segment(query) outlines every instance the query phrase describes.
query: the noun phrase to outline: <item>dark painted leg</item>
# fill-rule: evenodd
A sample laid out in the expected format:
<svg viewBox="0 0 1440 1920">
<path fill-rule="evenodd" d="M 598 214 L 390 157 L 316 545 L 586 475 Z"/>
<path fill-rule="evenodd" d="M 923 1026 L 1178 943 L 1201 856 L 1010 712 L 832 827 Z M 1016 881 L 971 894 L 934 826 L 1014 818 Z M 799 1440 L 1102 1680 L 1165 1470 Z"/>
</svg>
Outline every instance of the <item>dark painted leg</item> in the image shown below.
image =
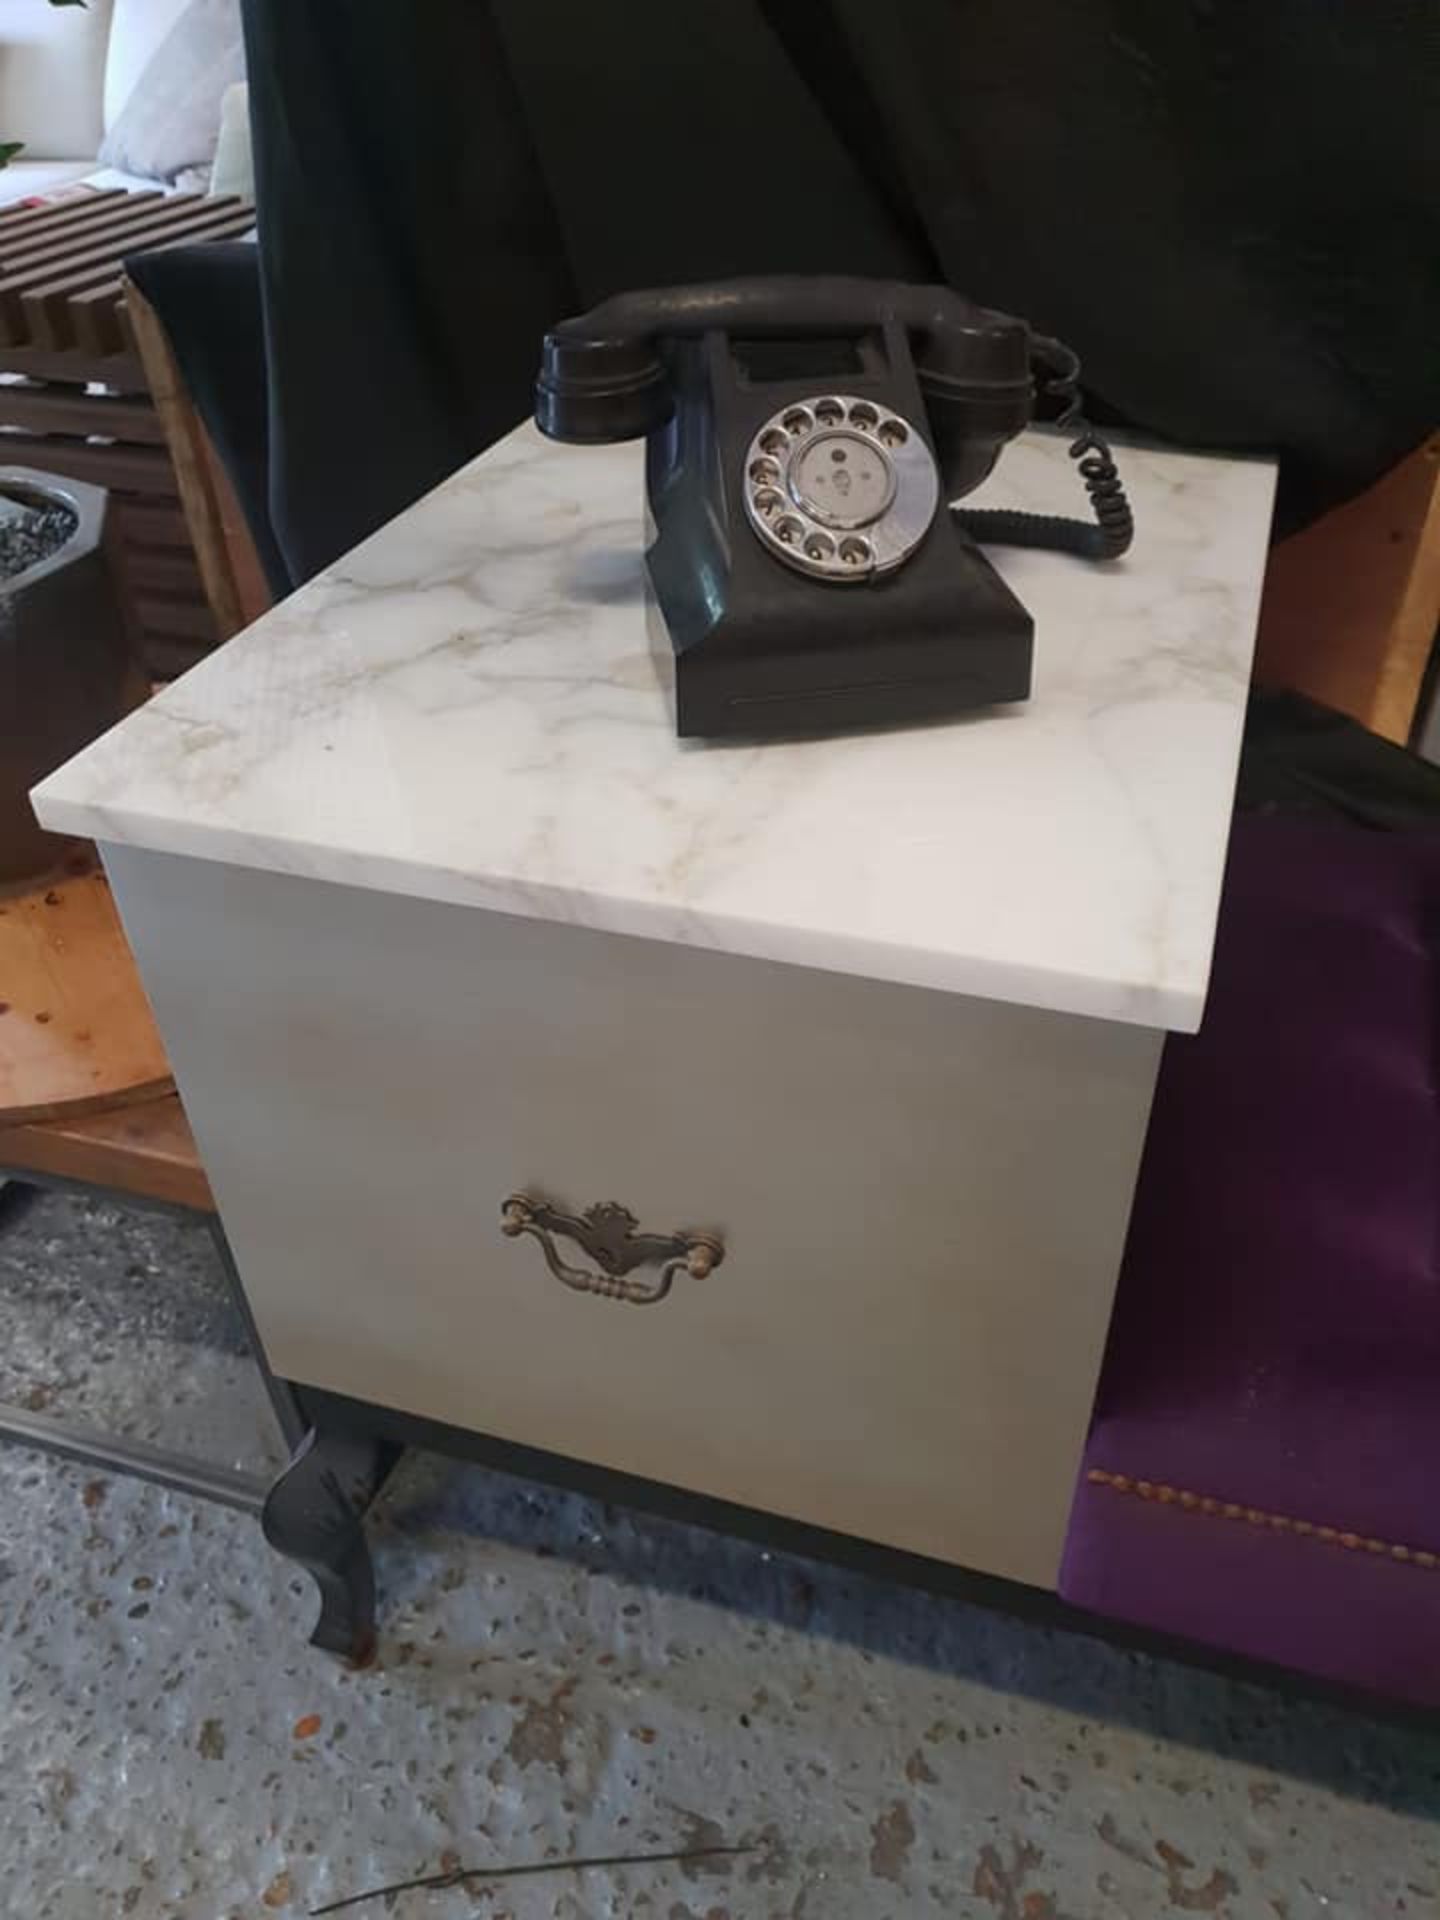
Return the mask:
<svg viewBox="0 0 1440 1920">
<path fill-rule="evenodd" d="M 393 1442 L 311 1428 L 271 1488 L 263 1505 L 262 1526 L 269 1545 L 308 1570 L 320 1591 L 320 1615 L 310 1643 L 362 1665 L 374 1650 L 374 1577 L 362 1517 L 403 1450 Z"/>
</svg>

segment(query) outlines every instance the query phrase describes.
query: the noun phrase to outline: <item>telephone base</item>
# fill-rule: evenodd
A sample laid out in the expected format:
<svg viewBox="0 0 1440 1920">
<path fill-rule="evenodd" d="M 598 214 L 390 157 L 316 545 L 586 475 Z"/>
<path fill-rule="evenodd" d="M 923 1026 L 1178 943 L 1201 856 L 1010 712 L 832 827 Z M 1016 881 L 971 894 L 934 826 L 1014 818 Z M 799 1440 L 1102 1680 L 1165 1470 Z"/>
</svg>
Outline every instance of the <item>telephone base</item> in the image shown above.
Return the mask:
<svg viewBox="0 0 1440 1920">
<path fill-rule="evenodd" d="M 991 658 L 981 667 L 942 678 L 906 681 L 857 681 L 815 673 L 810 684 L 779 689 L 751 684 L 752 676 L 689 676 L 677 670 L 675 717 L 678 736 L 696 738 L 774 739 L 943 722 L 999 705 L 1026 701 L 1030 692 L 1028 647 L 1023 660 L 1013 659 L 1006 673 L 1003 661 Z"/>
<path fill-rule="evenodd" d="M 719 611 L 694 589 L 698 573 L 688 541 L 669 542 L 662 531 L 648 553 L 652 645 L 673 651 L 676 731 L 682 737 L 764 739 L 943 721 L 997 705 L 1025 701 L 1031 692 L 1033 624 L 1029 614 L 970 540 L 944 520 L 929 535 L 928 565 L 906 569 L 889 583 L 855 587 L 821 587 L 772 566 L 760 577 L 759 590 L 729 598 Z"/>
</svg>

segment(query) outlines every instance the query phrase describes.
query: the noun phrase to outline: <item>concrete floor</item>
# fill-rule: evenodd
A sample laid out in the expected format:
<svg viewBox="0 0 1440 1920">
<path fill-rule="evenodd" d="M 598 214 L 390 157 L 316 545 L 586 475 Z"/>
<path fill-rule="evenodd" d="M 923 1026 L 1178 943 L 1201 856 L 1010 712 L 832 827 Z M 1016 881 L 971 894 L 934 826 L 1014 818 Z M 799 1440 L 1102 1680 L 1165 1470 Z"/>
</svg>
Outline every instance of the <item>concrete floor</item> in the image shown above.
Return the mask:
<svg viewBox="0 0 1440 1920">
<path fill-rule="evenodd" d="M 0 1451 L 0 1912 L 22 1919 L 265 1920 L 458 1862 L 499 1865 L 736 1844 L 748 1854 L 491 1880 L 354 1907 L 360 1916 L 635 1917 L 646 1920 L 884 1920 L 958 1914 L 1001 1920 L 1133 1920 L 1174 1911 L 1269 1920 L 1440 1914 L 1440 1734 L 1405 1730 L 622 1512 L 423 1456 L 401 1469 L 372 1526 L 384 1609 L 380 1664 L 357 1675 L 304 1646 L 314 1600 L 240 1515 L 14 1450 Z M 203 1235 L 190 1225 L 52 1195 L 0 1213 L 0 1394 L 61 1414 L 103 1415 L 137 1435 L 209 1444 L 232 1465 L 272 1456 L 276 1441 L 230 1324 Z"/>
</svg>

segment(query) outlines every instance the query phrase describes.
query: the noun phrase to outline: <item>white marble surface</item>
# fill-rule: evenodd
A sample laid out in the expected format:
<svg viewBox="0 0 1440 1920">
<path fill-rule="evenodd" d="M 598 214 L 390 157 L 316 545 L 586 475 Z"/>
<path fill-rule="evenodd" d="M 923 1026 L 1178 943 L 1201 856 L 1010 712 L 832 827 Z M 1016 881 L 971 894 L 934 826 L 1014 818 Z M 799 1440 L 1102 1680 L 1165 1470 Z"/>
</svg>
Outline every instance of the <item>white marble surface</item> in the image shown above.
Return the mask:
<svg viewBox="0 0 1440 1920">
<path fill-rule="evenodd" d="M 677 741 L 645 624 L 641 551 L 641 448 L 560 449 L 522 427 L 46 781 L 35 798 L 46 826 L 131 845 L 1153 1026 L 1194 1029 L 1203 1008 L 1272 496 L 1269 464 L 1127 449 L 1120 454 L 1139 529 L 1133 554 L 1113 567 L 1018 551 L 993 556 L 1036 620 L 1035 695 L 1027 705 L 922 729 L 783 745 L 726 746 Z M 1083 497 L 1057 441 L 1033 433 L 1013 445 L 978 501 L 1076 511 Z"/>
</svg>

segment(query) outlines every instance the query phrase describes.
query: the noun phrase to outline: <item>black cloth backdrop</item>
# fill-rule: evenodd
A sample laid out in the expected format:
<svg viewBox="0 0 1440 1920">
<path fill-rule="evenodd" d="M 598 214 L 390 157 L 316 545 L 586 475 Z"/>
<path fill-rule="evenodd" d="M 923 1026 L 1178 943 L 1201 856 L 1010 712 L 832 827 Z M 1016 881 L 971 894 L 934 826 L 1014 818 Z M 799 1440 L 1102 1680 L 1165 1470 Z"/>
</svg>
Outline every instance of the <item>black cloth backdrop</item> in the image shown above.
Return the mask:
<svg viewBox="0 0 1440 1920">
<path fill-rule="evenodd" d="M 1295 525 L 1366 484 L 1440 421 L 1440 26 L 1428 1 L 1240 0 L 1027 0 L 487 0 L 245 0 L 269 388 L 270 513 L 292 579 L 302 581 L 526 415 L 541 332 L 614 289 L 740 272 L 836 270 L 945 280 L 975 298 L 1023 315 L 1079 350 L 1097 415 L 1190 444 L 1282 454 L 1281 526 Z"/>
</svg>

